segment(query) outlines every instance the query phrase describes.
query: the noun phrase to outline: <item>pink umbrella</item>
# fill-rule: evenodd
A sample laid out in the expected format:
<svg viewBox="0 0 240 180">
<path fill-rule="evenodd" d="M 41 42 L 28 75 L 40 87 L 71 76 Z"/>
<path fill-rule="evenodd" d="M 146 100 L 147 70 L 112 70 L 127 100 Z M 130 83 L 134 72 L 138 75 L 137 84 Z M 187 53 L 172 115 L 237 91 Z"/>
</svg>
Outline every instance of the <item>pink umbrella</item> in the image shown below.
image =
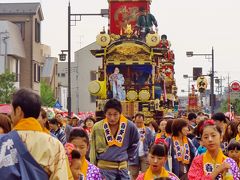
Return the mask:
<svg viewBox="0 0 240 180">
<path fill-rule="evenodd" d="M 0 104 L 0 113 L 9 114 L 11 113 L 11 105 L 9 104 Z"/>
</svg>

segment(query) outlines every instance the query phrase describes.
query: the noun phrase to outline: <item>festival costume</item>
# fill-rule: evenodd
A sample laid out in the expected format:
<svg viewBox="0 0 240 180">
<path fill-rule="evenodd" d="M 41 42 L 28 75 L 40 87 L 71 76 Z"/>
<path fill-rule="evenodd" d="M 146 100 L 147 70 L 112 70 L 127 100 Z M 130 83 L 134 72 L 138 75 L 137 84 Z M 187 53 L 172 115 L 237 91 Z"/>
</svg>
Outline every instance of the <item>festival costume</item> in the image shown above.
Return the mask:
<svg viewBox="0 0 240 180">
<path fill-rule="evenodd" d="M 114 73 L 110 75 L 109 78 L 110 83 L 112 88 L 113 98 L 115 98 L 119 100 L 125 100 L 125 91 L 123 85 L 125 80 L 124 79 L 123 75 L 119 73 L 117 74 Z"/>
<path fill-rule="evenodd" d="M 155 18 L 152 14 L 148 13 L 147 15 L 140 15 L 137 20 L 136 26 L 140 29 L 140 34 L 141 38 L 145 38 L 146 36 L 152 29 L 153 23 L 156 27 L 158 26 L 157 22 Z"/>
<path fill-rule="evenodd" d="M 171 136 L 165 132 L 166 133 L 161 132 L 159 133 L 157 133 L 155 139 L 155 140 L 160 138 L 161 139 L 165 139 Z"/>
<path fill-rule="evenodd" d="M 136 180 L 154 180 L 156 178 L 163 177 L 167 177 L 171 179 L 172 180 L 179 180 L 179 178 L 175 175 L 173 173 L 169 172 L 163 167 L 162 168 L 160 174 L 159 172 L 159 176 L 154 176 L 154 174 L 152 172 L 150 167 L 149 167 L 146 172 L 147 173 L 143 173 L 138 176 Z"/>
<path fill-rule="evenodd" d="M 140 128 L 137 128 L 139 133 L 140 137 L 139 149 L 137 157 L 133 160 L 132 161 L 128 161 L 129 169 L 131 176 L 136 177 L 139 173 L 140 170 L 142 173 L 146 171 L 148 167 L 147 158 L 148 151 L 150 146 L 154 141 L 154 136 L 153 136 L 151 131 L 150 128 L 144 126 Z"/>
<path fill-rule="evenodd" d="M 1 149 L 0 162 L 1 166 L 0 170 L 1 178 L 14 180 L 15 179 L 20 179 L 20 178 L 28 180 L 32 179 L 41 180 L 46 178 L 51 180 L 56 179 L 73 179 L 65 152 L 64 148 L 58 140 L 44 132 L 41 126 L 37 120 L 33 118 L 26 118 L 20 120 L 10 133 L 2 135 L 0 141 L 1 145 Z M 20 156 L 17 161 L 16 156 Z M 5 151 L 5 155 L 1 153 Z M 8 159 L 6 162 L 6 157 Z"/>
<path fill-rule="evenodd" d="M 114 179 L 118 177 L 125 179 L 130 179 L 128 173 L 127 165 L 127 161 L 136 158 L 138 150 L 139 135 L 137 129 L 133 123 L 125 118 L 123 115 L 121 115 L 119 124 L 119 128 L 115 138 L 111 133 L 111 131 L 106 119 L 98 122 L 94 125 L 91 136 L 92 137 L 91 144 L 90 155 L 90 159 L 91 163 L 95 164 L 99 168 L 102 175 L 107 179 Z"/>
<path fill-rule="evenodd" d="M 82 160 L 81 172 L 85 178 L 86 179 L 102 180 L 102 178 L 101 174 L 99 170 L 99 168 L 98 168 L 94 165 L 88 162 L 85 158 L 85 156 Z"/>
<path fill-rule="evenodd" d="M 164 82 L 164 77 L 159 74 L 161 73 L 155 75 L 155 77 L 154 82 L 155 80 L 154 85 L 154 87 L 155 99 L 160 99 L 162 94 L 162 89 Z"/>
<path fill-rule="evenodd" d="M 240 142 L 240 138 L 239 134 L 237 134 L 236 139 L 237 142 Z"/>
<path fill-rule="evenodd" d="M 55 135 L 58 140 L 64 145 L 66 144 L 67 140 L 65 132 L 62 128 L 58 128 L 56 131 L 52 130 L 53 131 L 49 131 L 54 135 Z"/>
<path fill-rule="evenodd" d="M 211 174 L 217 166 L 221 165 L 224 162 L 226 162 L 231 165 L 229 166 L 231 167 L 230 170 L 233 176 L 233 179 L 235 180 L 239 180 L 240 178 L 240 172 L 238 167 L 236 163 L 233 159 L 226 157 L 223 153 L 221 149 L 220 148 L 217 157 L 215 161 L 211 158 L 211 156 L 208 151 L 205 154 L 195 157 L 189 170 L 188 174 L 188 178 L 191 180 L 191 179 L 198 180 L 212 180 L 211 175 Z M 219 174 L 216 179 L 219 180 L 224 178 L 222 174 Z"/>
<path fill-rule="evenodd" d="M 172 163 L 169 163 L 173 165 L 172 166 L 172 171 L 175 175 L 179 177 L 183 175 L 184 174 L 186 174 L 190 166 L 191 162 L 195 156 L 196 152 L 196 149 L 192 143 L 191 140 L 186 137 L 183 138 L 183 142 L 184 144 L 182 147 L 176 137 L 173 136 L 172 138 L 166 138 L 166 142 L 172 147 L 168 148 L 171 150 L 169 155 L 171 155 L 172 159 Z M 168 170 L 170 170 L 168 161 L 166 164 L 167 171 Z"/>
</svg>

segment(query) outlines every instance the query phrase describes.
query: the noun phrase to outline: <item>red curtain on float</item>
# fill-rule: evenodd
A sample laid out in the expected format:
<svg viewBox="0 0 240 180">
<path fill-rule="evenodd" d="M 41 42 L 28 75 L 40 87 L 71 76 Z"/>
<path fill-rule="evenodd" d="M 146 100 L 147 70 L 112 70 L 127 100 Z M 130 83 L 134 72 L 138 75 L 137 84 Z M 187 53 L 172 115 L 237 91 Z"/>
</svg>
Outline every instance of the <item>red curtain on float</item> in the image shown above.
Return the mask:
<svg viewBox="0 0 240 180">
<path fill-rule="evenodd" d="M 122 1 L 118 0 L 120 1 L 109 0 L 109 8 L 110 28 L 110 33 L 119 34 L 123 33 L 125 28 L 128 25 L 126 24 L 131 24 L 133 29 L 135 27 L 137 19 L 139 15 L 139 7 L 145 7 L 146 10 L 149 11 L 149 7 L 150 3 L 148 0 L 144 1 L 143 0 L 139 1 L 125 1 L 127 0 Z"/>
</svg>

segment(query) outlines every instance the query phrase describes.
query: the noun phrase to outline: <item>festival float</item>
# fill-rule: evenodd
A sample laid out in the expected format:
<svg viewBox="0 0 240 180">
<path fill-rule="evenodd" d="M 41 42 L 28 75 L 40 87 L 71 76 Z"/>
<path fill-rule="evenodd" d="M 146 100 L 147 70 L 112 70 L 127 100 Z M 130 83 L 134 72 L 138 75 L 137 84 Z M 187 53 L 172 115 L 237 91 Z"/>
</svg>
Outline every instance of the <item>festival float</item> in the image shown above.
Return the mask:
<svg viewBox="0 0 240 180">
<path fill-rule="evenodd" d="M 176 83 L 174 77 L 174 62 L 175 58 L 172 50 L 170 42 L 165 34 L 159 34 L 157 29 L 150 31 L 143 39 L 139 34 L 139 30 L 136 25 L 140 12 L 139 10 L 142 6 L 148 13 L 150 9 L 151 0 L 109 0 L 109 26 L 107 30 L 103 29 L 97 36 L 96 43 L 102 47 L 99 49 L 91 50 L 91 53 L 102 61 L 102 65 L 98 70 L 98 79 L 89 83 L 88 89 L 91 95 L 97 96 L 96 105 L 96 116 L 97 120 L 102 119 L 104 115 L 103 109 L 106 101 L 111 98 L 115 97 L 121 101 L 123 109 L 123 114 L 128 117 L 133 117 L 135 113 L 140 112 L 145 115 L 146 120 L 155 119 L 159 119 L 169 112 L 177 113 L 178 101 Z M 117 73 L 121 76 L 121 80 L 112 80 Z M 156 81 L 160 76 L 160 82 L 156 83 Z"/>
</svg>

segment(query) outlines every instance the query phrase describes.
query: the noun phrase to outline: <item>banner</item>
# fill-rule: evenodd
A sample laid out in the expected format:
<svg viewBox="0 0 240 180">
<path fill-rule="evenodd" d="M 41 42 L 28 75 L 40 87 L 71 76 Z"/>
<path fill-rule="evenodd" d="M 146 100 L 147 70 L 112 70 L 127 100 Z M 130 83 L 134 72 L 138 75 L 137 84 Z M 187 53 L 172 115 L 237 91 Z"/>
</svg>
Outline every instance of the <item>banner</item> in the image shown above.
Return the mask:
<svg viewBox="0 0 240 180">
<path fill-rule="evenodd" d="M 119 34 L 123 33 L 125 28 L 128 25 L 126 24 L 130 24 L 132 25 L 132 29 L 135 27 L 137 19 L 139 15 L 139 7 L 144 7 L 148 12 L 149 10 L 149 1 L 145 0 L 147 1 L 110 1 L 109 3 L 110 29 L 110 33 Z"/>
</svg>

